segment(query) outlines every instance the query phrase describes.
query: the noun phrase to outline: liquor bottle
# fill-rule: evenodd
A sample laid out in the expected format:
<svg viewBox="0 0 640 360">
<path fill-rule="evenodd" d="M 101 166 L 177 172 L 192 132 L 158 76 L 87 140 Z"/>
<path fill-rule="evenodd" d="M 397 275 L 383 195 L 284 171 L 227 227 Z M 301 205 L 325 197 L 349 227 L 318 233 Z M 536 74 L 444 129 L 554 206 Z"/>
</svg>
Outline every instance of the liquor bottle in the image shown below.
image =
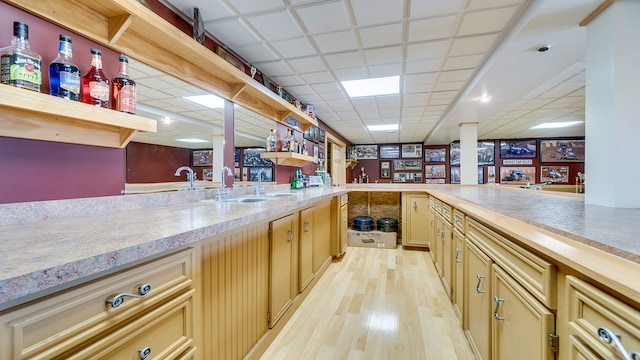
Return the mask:
<svg viewBox="0 0 640 360">
<path fill-rule="evenodd" d="M 295 137 L 294 132 L 291 128 L 290 133 L 290 137 L 289 141 L 290 141 L 289 151 L 292 152 L 298 152 L 298 143 L 296 138 Z"/>
<path fill-rule="evenodd" d="M 134 114 L 136 113 L 136 84 L 129 76 L 128 57 L 122 53 L 119 58 L 119 74 L 112 80 L 111 91 L 111 103 L 112 109 L 123 112 Z"/>
<path fill-rule="evenodd" d="M 275 129 L 270 129 L 270 133 L 269 137 L 267 137 L 266 141 L 266 145 L 267 151 L 271 152 L 275 152 L 276 150 L 276 140 Z"/>
<path fill-rule="evenodd" d="M 306 144 L 306 140 L 303 139 L 303 143 L 301 153 L 306 156 L 308 155 L 308 152 Z"/>
<path fill-rule="evenodd" d="M 291 129 L 287 129 L 287 134 L 284 140 L 283 139 L 282 150 L 284 152 L 288 152 L 293 151 L 295 150 L 291 147 L 294 146 L 293 139 L 292 131 Z"/>
<path fill-rule="evenodd" d="M 79 101 L 80 85 L 80 69 L 72 62 L 72 41 L 70 36 L 60 34 L 59 39 L 59 44 L 58 55 L 54 61 L 49 65 L 49 73 L 50 95 L 59 97 L 75 101 Z"/>
<path fill-rule="evenodd" d="M 89 104 L 105 108 L 109 108 L 109 80 L 105 75 L 102 69 L 101 51 L 92 47 L 91 52 L 92 56 L 91 61 L 91 68 L 82 78 L 82 94 L 83 102 Z"/>
<path fill-rule="evenodd" d="M 10 45 L 0 49 L 0 83 L 40 92 L 42 80 L 41 56 L 31 50 L 28 39 L 28 28 L 27 24 L 20 22 L 13 22 L 13 37 Z"/>
</svg>

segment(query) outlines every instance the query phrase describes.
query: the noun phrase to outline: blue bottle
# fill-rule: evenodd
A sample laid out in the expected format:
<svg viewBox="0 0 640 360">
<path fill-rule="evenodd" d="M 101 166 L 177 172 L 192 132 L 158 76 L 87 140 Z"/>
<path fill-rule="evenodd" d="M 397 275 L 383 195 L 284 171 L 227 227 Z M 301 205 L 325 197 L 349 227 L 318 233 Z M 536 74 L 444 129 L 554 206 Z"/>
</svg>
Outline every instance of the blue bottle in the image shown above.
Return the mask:
<svg viewBox="0 0 640 360">
<path fill-rule="evenodd" d="M 80 85 L 80 69 L 72 62 L 72 41 L 70 36 L 61 34 L 59 38 L 60 39 L 58 55 L 54 61 L 49 66 L 50 95 L 59 97 L 75 101 L 79 101 Z"/>
</svg>

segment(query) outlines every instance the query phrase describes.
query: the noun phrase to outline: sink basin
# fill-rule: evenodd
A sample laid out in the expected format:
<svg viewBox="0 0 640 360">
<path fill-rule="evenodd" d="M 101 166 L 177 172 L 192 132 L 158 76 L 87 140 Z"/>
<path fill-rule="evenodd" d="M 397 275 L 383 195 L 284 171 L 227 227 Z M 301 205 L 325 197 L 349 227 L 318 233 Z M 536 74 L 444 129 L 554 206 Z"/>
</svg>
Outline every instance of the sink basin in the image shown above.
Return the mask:
<svg viewBox="0 0 640 360">
<path fill-rule="evenodd" d="M 268 193 L 263 196 L 272 197 L 294 197 L 298 196 L 297 194 L 289 193 Z"/>
<path fill-rule="evenodd" d="M 270 198 L 260 197 L 242 197 L 240 198 L 229 198 L 220 200 L 210 199 L 200 201 L 202 202 L 208 202 L 212 203 L 227 202 L 250 203 L 261 202 L 265 201 L 274 200 Z"/>
</svg>

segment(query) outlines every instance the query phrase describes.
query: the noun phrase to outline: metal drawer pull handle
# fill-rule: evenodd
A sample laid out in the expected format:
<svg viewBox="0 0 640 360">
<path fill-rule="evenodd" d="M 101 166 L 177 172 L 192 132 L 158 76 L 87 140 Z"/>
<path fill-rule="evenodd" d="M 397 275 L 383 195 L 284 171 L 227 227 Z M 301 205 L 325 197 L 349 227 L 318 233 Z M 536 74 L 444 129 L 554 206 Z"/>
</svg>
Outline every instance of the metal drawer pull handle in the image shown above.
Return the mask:
<svg viewBox="0 0 640 360">
<path fill-rule="evenodd" d="M 634 352 L 629 354 L 620 340 L 621 336 L 613 332 L 609 329 L 605 327 L 600 327 L 597 332 L 600 339 L 602 343 L 609 344 L 614 344 L 617 349 L 622 355 L 625 360 L 640 360 L 640 352 Z"/>
<path fill-rule="evenodd" d="M 138 287 L 139 291 L 139 295 L 127 293 L 121 293 L 116 295 L 112 298 L 106 300 L 106 302 L 110 304 L 112 308 L 116 308 L 123 304 L 125 300 L 125 297 L 141 298 L 147 295 L 151 290 L 151 284 L 143 284 Z"/>
<path fill-rule="evenodd" d="M 293 230 L 288 230 L 289 236 L 288 242 L 293 242 Z"/>
<path fill-rule="evenodd" d="M 462 221 L 462 219 L 458 217 L 455 217 L 454 215 L 454 222 L 457 223 L 461 223 Z"/>
<path fill-rule="evenodd" d="M 477 281 L 476 292 L 479 294 L 483 294 L 487 292 L 480 289 L 480 286 L 482 279 L 486 278 L 486 276 L 483 276 L 478 274 L 477 277 L 478 283 Z"/>
<path fill-rule="evenodd" d="M 150 356 L 151 352 L 151 348 L 150 347 L 146 347 L 138 350 L 139 354 L 140 360 L 144 360 L 148 358 Z"/>
<path fill-rule="evenodd" d="M 304 224 L 304 232 L 308 232 L 309 230 L 309 222 L 305 221 Z"/>
<path fill-rule="evenodd" d="M 505 320 L 505 318 L 503 317 L 499 316 L 498 312 L 499 308 L 499 304 L 505 300 L 494 296 L 495 307 L 493 315 L 495 320 Z"/>
<path fill-rule="evenodd" d="M 456 249 L 456 253 L 455 262 L 458 263 L 462 263 L 462 260 L 459 259 L 459 254 L 463 251 L 460 249 Z"/>
<path fill-rule="evenodd" d="M 417 209 L 417 205 L 415 201 L 413 203 L 413 208 L 416 209 Z"/>
</svg>

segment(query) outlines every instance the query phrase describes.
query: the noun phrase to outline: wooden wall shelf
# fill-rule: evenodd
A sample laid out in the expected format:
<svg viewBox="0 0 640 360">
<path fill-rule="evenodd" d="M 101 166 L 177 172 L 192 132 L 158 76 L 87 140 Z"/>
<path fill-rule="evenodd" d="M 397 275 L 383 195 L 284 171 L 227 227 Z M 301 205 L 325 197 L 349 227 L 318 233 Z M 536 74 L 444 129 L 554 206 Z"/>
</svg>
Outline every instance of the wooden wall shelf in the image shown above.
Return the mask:
<svg viewBox="0 0 640 360">
<path fill-rule="evenodd" d="M 298 167 L 303 167 L 306 163 L 315 161 L 313 157 L 292 152 L 264 152 L 260 154 L 261 158 L 270 160 L 278 165 L 287 166 Z"/>
<path fill-rule="evenodd" d="M 317 126 L 317 122 L 246 74 L 223 59 L 169 23 L 136 0 L 4 0 L 12 4 L 46 20 L 79 33 L 93 41 L 120 52 L 169 74 L 213 93 L 278 122 L 285 123 L 288 117 L 295 119 L 303 131 L 312 126 Z M 60 11 L 60 9 L 73 9 L 73 11 Z"/>
<path fill-rule="evenodd" d="M 59 98 L 45 94 L 0 84 L 0 108 L 2 115 L 0 119 L 0 135 L 3 136 L 60 142 L 119 148 L 125 147 L 134 135 L 139 131 L 156 132 L 157 124 L 155 120 Z"/>
</svg>

